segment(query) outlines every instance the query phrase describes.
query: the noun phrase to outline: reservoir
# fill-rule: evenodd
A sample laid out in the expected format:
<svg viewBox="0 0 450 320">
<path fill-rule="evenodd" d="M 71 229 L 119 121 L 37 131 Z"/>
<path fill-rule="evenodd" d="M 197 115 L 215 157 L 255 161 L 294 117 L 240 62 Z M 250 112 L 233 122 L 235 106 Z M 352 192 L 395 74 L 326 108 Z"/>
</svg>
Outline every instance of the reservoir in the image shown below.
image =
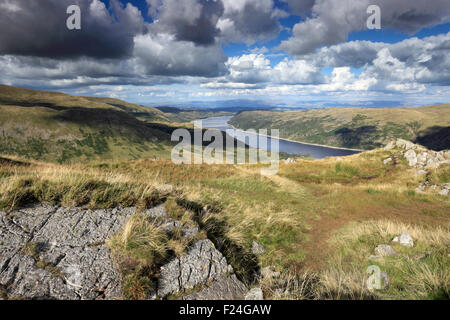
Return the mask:
<svg viewBox="0 0 450 320">
<path fill-rule="evenodd" d="M 360 153 L 360 151 L 348 149 L 335 148 L 331 147 L 311 144 L 291 141 L 283 139 L 277 139 L 279 142 L 279 151 L 290 154 L 301 155 L 308 155 L 316 159 L 322 159 L 328 157 L 334 157 L 345 156 Z M 232 136 L 238 140 L 246 143 L 251 147 L 258 148 L 259 143 L 257 144 L 251 143 L 248 138 L 246 140 L 245 136 L 253 135 L 234 128 L 227 123 L 233 116 L 223 116 L 221 117 L 213 117 L 205 119 L 197 120 L 194 122 L 196 123 L 204 128 L 211 128 L 218 129 L 222 131 L 231 130 L 235 130 Z M 273 138 L 268 138 L 268 145 L 270 149 L 270 146 Z M 260 135 L 257 135 L 259 140 Z"/>
</svg>

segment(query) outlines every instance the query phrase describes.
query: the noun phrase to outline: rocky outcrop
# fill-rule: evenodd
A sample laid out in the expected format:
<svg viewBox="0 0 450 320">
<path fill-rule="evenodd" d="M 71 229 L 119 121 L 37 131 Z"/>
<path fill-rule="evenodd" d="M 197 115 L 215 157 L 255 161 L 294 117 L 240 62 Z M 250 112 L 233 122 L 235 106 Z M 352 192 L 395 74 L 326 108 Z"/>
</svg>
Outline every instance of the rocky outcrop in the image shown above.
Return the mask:
<svg viewBox="0 0 450 320">
<path fill-rule="evenodd" d="M 78 208 L 67 208 L 44 205 L 36 205 L 29 208 L 15 211 L 11 213 L 0 212 L 0 298 L 23 299 L 66 299 L 73 300 L 118 299 L 122 299 L 121 272 L 117 269 L 105 241 L 119 231 L 130 217 L 137 212 L 135 208 L 128 208 L 101 210 L 90 210 Z M 248 291 L 245 285 L 239 281 L 226 259 L 214 246 L 210 240 L 206 239 L 195 242 L 183 257 L 175 257 L 161 268 L 157 292 L 147 294 L 154 299 L 166 297 L 171 294 L 179 294 L 184 299 L 242 299 Z M 199 226 L 186 225 L 169 217 L 163 205 L 142 212 L 169 234 L 179 229 L 183 238 L 193 238 L 199 233 Z M 186 291 L 191 292 L 185 296 Z"/>
<path fill-rule="evenodd" d="M 183 300 L 240 300 L 244 297 L 248 290 L 244 284 L 240 281 L 239 281 L 235 275 L 229 276 L 222 276 L 210 285 L 210 286 L 203 289 L 196 293 L 190 294 L 183 297 Z"/>
<path fill-rule="evenodd" d="M 131 208 L 93 211 L 74 208 L 61 208 L 43 205 L 38 205 L 31 208 L 19 210 L 9 214 L 0 212 L 0 284 L 5 290 L 8 297 L 13 298 L 42 299 L 117 299 L 122 297 L 120 275 L 116 269 L 105 242 L 108 237 L 119 230 L 126 220 L 136 210 Z"/>
<path fill-rule="evenodd" d="M 434 152 L 436 151 L 429 150 L 424 147 L 402 139 L 398 139 L 391 142 L 384 148 L 387 150 L 391 150 L 395 148 L 402 150 L 402 154 L 407 160 L 410 167 L 414 167 L 418 169 L 427 169 L 436 168 L 444 164 L 450 164 L 450 151 L 446 150 L 447 151 Z M 387 161 L 385 164 L 389 163 L 391 161 Z"/>
<path fill-rule="evenodd" d="M 429 173 L 431 169 L 435 169 L 445 164 L 450 164 L 450 151 L 446 150 L 437 152 L 429 150 L 424 147 L 402 139 L 398 139 L 390 142 L 385 148 L 385 150 L 391 150 L 396 149 L 400 150 L 401 154 L 406 160 L 409 166 L 415 168 L 417 176 L 425 176 Z M 442 185 L 431 184 L 427 181 L 425 181 L 416 188 L 416 192 L 435 191 L 442 195 L 446 196 L 450 194 L 450 183 L 440 184 Z M 392 162 L 392 158 L 388 158 L 383 161 L 386 166 Z"/>
</svg>

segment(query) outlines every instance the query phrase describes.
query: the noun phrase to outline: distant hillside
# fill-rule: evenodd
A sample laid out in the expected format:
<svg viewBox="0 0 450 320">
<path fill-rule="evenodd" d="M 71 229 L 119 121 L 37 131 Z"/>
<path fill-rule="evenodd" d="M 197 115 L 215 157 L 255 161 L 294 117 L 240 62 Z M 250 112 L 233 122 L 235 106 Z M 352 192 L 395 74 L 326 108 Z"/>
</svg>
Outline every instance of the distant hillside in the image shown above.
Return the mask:
<svg viewBox="0 0 450 320">
<path fill-rule="evenodd" d="M 279 129 L 281 137 L 298 141 L 341 147 L 362 149 L 366 150 L 381 147 L 394 138 L 401 138 L 419 143 L 435 150 L 450 149 L 450 104 L 446 105 L 432 106 L 417 108 L 331 108 L 318 110 L 278 112 L 268 111 L 253 111 L 243 112 L 233 117 L 230 123 L 234 126 L 241 129 Z"/>
<path fill-rule="evenodd" d="M 14 155 L 41 160 L 56 161 L 62 163 L 102 159 L 121 160 L 148 157 L 169 157 L 171 147 L 170 134 L 172 127 L 159 123 L 169 121 L 162 112 L 154 108 L 148 108 L 115 99 L 82 97 L 59 93 L 30 90 L 0 85 L 0 153 Z"/>
<path fill-rule="evenodd" d="M 173 107 L 169 107 L 157 107 L 158 110 L 165 113 L 165 117 L 171 121 L 180 123 L 189 122 L 199 119 L 203 119 L 211 117 L 230 116 L 234 114 L 234 112 L 225 111 L 212 109 L 184 109 Z"/>
</svg>

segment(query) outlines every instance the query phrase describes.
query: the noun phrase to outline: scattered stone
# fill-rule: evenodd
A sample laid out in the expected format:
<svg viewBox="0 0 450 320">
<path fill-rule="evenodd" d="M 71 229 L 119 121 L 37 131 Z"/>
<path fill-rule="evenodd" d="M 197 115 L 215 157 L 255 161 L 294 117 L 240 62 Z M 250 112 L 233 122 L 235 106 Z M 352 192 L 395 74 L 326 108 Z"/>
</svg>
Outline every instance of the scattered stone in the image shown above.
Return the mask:
<svg viewBox="0 0 450 320">
<path fill-rule="evenodd" d="M 197 242 L 190 248 L 185 256 L 175 258 L 170 262 L 162 267 L 158 283 L 158 297 L 163 298 L 170 294 L 174 294 L 183 290 L 188 290 L 192 289 L 198 285 L 206 285 L 208 282 L 218 280 L 222 275 L 233 273 L 233 268 L 228 264 L 226 259 L 219 251 L 215 249 L 213 243 L 209 240 L 202 240 Z"/>
<path fill-rule="evenodd" d="M 264 300 L 264 298 L 263 293 L 261 288 L 252 288 L 245 296 L 245 300 Z"/>
<path fill-rule="evenodd" d="M 409 247 L 413 247 L 414 245 L 414 241 L 412 237 L 406 232 L 403 232 L 403 233 L 393 238 L 392 242 L 398 243 L 401 245 Z"/>
<path fill-rule="evenodd" d="M 392 158 L 388 158 L 383 161 L 384 165 L 386 165 L 392 162 Z"/>
<path fill-rule="evenodd" d="M 283 162 L 285 162 L 285 164 L 291 164 L 296 162 L 296 161 L 290 158 L 289 158 Z"/>
<path fill-rule="evenodd" d="M 205 288 L 198 292 L 184 296 L 182 300 L 242 300 L 248 289 L 242 282 L 237 279 L 236 275 L 232 275 L 230 276 L 222 276 L 210 286 Z"/>
<path fill-rule="evenodd" d="M 416 261 L 425 259 L 427 257 L 432 254 L 432 251 L 427 251 L 427 252 L 420 254 L 417 255 L 412 259 L 416 260 Z"/>
<path fill-rule="evenodd" d="M 385 244 L 384 244 L 377 246 L 375 249 L 375 254 L 378 256 L 383 257 L 392 256 L 396 256 L 398 255 L 396 251 L 389 245 Z"/>
<path fill-rule="evenodd" d="M 427 174 L 427 171 L 426 171 L 422 169 L 418 169 L 420 170 L 416 170 L 415 175 L 418 176 L 422 176 Z"/>
<path fill-rule="evenodd" d="M 445 196 L 449 195 L 450 192 L 449 189 L 443 189 L 438 193 L 441 195 Z"/>
<path fill-rule="evenodd" d="M 407 160 L 409 164 L 409 166 L 414 167 L 417 163 L 417 156 L 415 151 L 413 150 L 408 150 L 404 155 Z"/>
<path fill-rule="evenodd" d="M 255 255 L 260 255 L 265 253 L 266 251 L 265 247 L 261 244 L 256 241 L 253 241 L 252 246 L 252 253 Z"/>
</svg>

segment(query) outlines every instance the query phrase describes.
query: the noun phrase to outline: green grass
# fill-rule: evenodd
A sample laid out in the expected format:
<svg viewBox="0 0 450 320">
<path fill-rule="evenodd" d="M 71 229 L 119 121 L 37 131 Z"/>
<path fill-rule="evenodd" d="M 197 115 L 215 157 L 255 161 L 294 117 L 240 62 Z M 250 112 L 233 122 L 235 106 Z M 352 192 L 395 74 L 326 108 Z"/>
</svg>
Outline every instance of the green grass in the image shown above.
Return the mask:
<svg viewBox="0 0 450 320">
<path fill-rule="evenodd" d="M 169 161 L 161 160 L 107 161 L 85 164 L 62 165 L 28 161 L 4 156 L 0 158 L 0 208 L 8 210 L 19 207 L 31 202 L 50 202 L 69 206 L 73 205 L 101 208 L 124 206 L 135 206 L 145 209 L 164 202 L 170 216 L 186 224 L 195 223 L 200 225 L 203 237 L 207 236 L 225 256 L 240 278 L 248 285 L 255 285 L 254 271 L 267 266 L 275 268 L 287 276 L 294 275 L 296 280 L 308 270 L 315 270 L 307 280 L 322 285 L 314 288 L 316 296 L 336 298 L 333 282 L 347 277 L 352 284 L 352 273 L 363 277 L 367 260 L 359 262 L 352 252 L 365 250 L 361 257 L 367 258 L 376 243 L 386 241 L 398 231 L 378 234 L 376 229 L 358 229 L 353 223 L 383 220 L 398 224 L 408 223 L 413 228 L 426 228 L 431 236 L 441 234 L 438 228 L 448 228 L 450 204 L 447 198 L 432 194 L 419 194 L 411 193 L 420 181 L 402 160 L 388 166 L 383 165 L 383 159 L 395 156 L 399 151 L 377 150 L 337 160 L 331 159 L 317 161 L 301 160 L 289 165 L 282 163 L 276 176 L 260 176 L 260 165 L 176 165 Z M 121 242 L 118 234 L 114 247 L 130 265 L 124 263 L 125 280 L 124 284 L 127 298 L 141 298 L 154 282 L 162 256 L 182 255 L 189 243 L 182 240 L 178 231 L 167 237 L 156 237 L 155 247 L 148 241 L 160 233 L 148 223 L 138 219 L 140 226 L 135 230 L 139 241 Z M 409 294 L 401 295 L 399 290 L 385 293 L 387 298 L 428 297 L 441 297 L 440 284 L 425 292 L 419 284 L 410 287 L 394 285 Z M 336 247 L 329 241 L 336 231 L 347 228 L 356 232 L 358 237 L 346 238 Z M 445 243 L 441 241 L 422 246 L 423 233 L 418 233 L 418 251 L 434 248 L 439 252 Z M 345 258 L 338 269 L 330 269 L 328 262 L 333 252 L 340 252 Z M 386 296 L 368 295 L 354 286 L 349 284 L 349 297 L 379 298 Z M 255 240 L 263 244 L 268 252 L 257 257 L 251 254 L 251 244 Z M 429 267 L 432 272 L 442 272 L 447 265 L 433 263 Z M 212 212 L 201 216 L 201 207 L 211 204 Z M 402 284 L 408 276 L 396 275 L 394 268 L 389 271 Z M 268 286 L 266 294 L 282 299 Z M 410 278 L 421 270 L 418 264 L 416 269 L 408 272 Z M 423 278 L 425 284 L 432 280 Z M 392 268 L 387 264 L 382 268 Z"/>
<path fill-rule="evenodd" d="M 8 154 L 31 159 L 62 163 L 81 162 L 100 160 L 124 160 L 150 157 L 169 158 L 171 149 L 174 145 L 170 140 L 170 134 L 175 128 L 168 124 L 161 124 L 162 121 L 168 122 L 163 113 L 156 109 L 144 107 L 113 99 L 101 98 L 89 98 L 56 93 L 28 90 L 0 85 L 0 148 L 3 154 Z"/>
</svg>

